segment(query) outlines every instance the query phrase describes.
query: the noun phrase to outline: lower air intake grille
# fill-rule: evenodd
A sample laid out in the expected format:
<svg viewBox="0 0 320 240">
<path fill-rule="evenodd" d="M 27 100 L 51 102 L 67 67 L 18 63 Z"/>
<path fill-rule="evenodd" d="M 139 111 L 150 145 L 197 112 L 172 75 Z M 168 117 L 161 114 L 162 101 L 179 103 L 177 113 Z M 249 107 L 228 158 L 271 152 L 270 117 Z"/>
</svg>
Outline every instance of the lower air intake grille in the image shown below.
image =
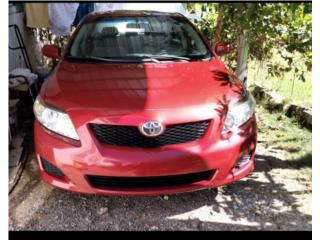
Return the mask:
<svg viewBox="0 0 320 240">
<path fill-rule="evenodd" d="M 192 173 L 188 174 L 178 175 L 165 176 L 147 177 L 116 177 L 98 176 L 86 175 L 91 185 L 97 188 L 150 188 L 165 187 L 185 185 L 201 181 L 210 179 L 214 172 L 215 171 L 206 171 L 204 172 Z"/>
<path fill-rule="evenodd" d="M 55 166 L 48 161 L 44 159 L 41 156 L 40 160 L 41 158 L 41 164 L 43 168 L 47 173 L 52 175 L 58 178 L 63 178 L 64 176 L 64 174 Z"/>
<path fill-rule="evenodd" d="M 131 147 L 154 148 L 168 145 L 179 144 L 194 141 L 200 139 L 205 133 L 211 120 L 197 122 L 172 125 L 167 126 L 163 134 L 157 137 L 147 137 L 142 135 L 139 130 L 136 126 L 124 126 L 114 125 L 94 124 L 90 124 L 91 129 L 101 143 L 112 145 Z"/>
</svg>

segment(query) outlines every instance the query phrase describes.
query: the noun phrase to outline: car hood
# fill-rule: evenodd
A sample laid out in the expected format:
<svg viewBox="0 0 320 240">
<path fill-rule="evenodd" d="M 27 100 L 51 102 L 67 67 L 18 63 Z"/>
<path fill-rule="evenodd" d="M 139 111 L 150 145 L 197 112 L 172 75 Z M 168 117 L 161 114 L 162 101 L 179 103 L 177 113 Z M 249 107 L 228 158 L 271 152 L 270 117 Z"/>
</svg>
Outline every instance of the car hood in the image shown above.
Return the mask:
<svg viewBox="0 0 320 240">
<path fill-rule="evenodd" d="M 145 110 L 170 109 L 180 108 L 209 104 L 229 103 L 240 99 L 243 91 L 241 83 L 237 80 L 233 83 L 227 70 L 218 59 L 209 61 L 179 62 L 165 62 L 159 63 L 137 64 L 79 63 L 62 60 L 51 75 L 47 80 L 43 89 L 42 96 L 47 103 L 67 111 L 75 109 L 97 109 L 107 111 L 125 111 L 129 112 Z"/>
</svg>

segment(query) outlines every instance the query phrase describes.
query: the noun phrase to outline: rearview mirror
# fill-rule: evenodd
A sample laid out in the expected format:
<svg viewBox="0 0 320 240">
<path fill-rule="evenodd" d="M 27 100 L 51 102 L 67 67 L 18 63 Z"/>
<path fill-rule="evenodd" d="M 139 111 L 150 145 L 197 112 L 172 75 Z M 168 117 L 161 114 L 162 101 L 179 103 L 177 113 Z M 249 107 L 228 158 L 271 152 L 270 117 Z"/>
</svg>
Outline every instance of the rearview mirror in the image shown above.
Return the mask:
<svg viewBox="0 0 320 240">
<path fill-rule="evenodd" d="M 59 46 L 55 45 L 44 45 L 43 49 L 42 47 L 42 52 L 44 56 L 55 59 L 59 57 L 60 55 L 60 50 Z"/>
<path fill-rule="evenodd" d="M 230 53 L 232 50 L 232 49 L 231 45 L 223 42 L 219 42 L 215 44 L 213 48 L 217 55 L 221 56 L 222 55 Z"/>
</svg>

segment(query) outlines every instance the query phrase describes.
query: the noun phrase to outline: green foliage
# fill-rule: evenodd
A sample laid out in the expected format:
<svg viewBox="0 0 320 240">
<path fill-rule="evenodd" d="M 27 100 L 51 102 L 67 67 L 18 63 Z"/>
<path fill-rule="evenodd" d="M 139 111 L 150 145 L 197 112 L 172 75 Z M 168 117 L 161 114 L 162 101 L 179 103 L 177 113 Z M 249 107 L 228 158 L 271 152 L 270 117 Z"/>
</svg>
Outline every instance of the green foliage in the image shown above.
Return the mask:
<svg viewBox="0 0 320 240">
<path fill-rule="evenodd" d="M 279 54 L 277 48 L 272 50 L 271 58 L 266 61 L 251 60 L 248 65 L 249 69 L 249 78 L 251 83 L 257 83 L 275 91 L 285 98 L 287 102 L 294 102 L 310 106 L 312 99 L 312 84 L 311 73 L 308 68 L 304 63 L 305 62 L 305 58 L 303 54 L 296 52 L 293 55 L 293 61 L 291 70 L 288 66 L 288 61 L 286 60 Z M 289 54 L 284 49 L 282 54 Z"/>
<path fill-rule="evenodd" d="M 52 34 L 51 30 L 46 28 L 35 28 L 33 29 L 32 29 L 34 36 L 37 40 L 43 43 L 44 45 L 49 44 L 53 44 L 57 45 L 61 48 L 65 47 L 70 37 L 71 36 L 59 37 L 55 36 L 57 35 Z"/>
<path fill-rule="evenodd" d="M 188 3 L 187 8 L 191 13 L 195 13 L 199 16 L 200 16 L 201 20 L 195 20 L 195 23 L 202 33 L 206 35 L 210 42 L 211 41 L 212 41 L 214 37 L 214 33 L 216 26 L 216 21 L 218 17 L 218 13 L 217 9 L 219 5 L 214 3 Z"/>
<path fill-rule="evenodd" d="M 295 119 L 285 117 L 281 112 L 274 112 L 271 114 L 261 105 L 257 105 L 256 110 L 257 120 L 258 118 L 259 138 L 260 144 L 264 145 L 267 149 L 269 144 L 275 151 L 270 151 L 270 155 L 282 153 L 281 154 L 292 167 L 300 167 L 299 171 L 302 171 L 311 175 L 311 171 L 312 159 L 311 155 L 312 153 L 312 133 L 305 128 L 303 128 L 297 123 Z"/>
<path fill-rule="evenodd" d="M 262 61 L 270 58 L 274 48 L 278 49 L 279 54 L 289 63 L 287 69 L 276 69 L 277 75 L 292 69 L 293 55 L 296 51 L 304 55 L 305 63 L 311 70 L 312 49 L 311 51 L 312 29 L 311 3 L 259 3 L 189 3 L 187 8 L 190 12 L 197 13 L 202 19 L 194 22 L 208 38 L 211 42 L 215 42 L 220 39 L 223 41 L 232 43 L 236 50 L 239 46 L 239 36 L 244 30 L 248 30 L 249 55 L 250 59 Z M 234 69 L 236 65 L 236 51 L 225 59 L 228 65 Z M 216 31 L 219 13 L 223 15 L 222 30 L 217 38 Z M 289 54 L 283 55 L 283 51 Z"/>
</svg>

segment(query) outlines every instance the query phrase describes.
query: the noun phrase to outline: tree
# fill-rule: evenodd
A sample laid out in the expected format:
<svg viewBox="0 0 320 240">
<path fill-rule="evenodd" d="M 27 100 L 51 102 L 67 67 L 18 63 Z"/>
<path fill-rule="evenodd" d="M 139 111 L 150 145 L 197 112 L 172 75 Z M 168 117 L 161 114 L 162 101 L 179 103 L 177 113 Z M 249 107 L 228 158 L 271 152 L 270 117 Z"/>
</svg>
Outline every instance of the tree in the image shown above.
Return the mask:
<svg viewBox="0 0 320 240">
<path fill-rule="evenodd" d="M 249 58 L 262 61 L 271 57 L 272 49 L 276 48 L 282 57 L 287 60 L 290 70 L 292 67 L 292 56 L 283 54 L 283 52 L 291 53 L 298 52 L 304 56 L 306 65 L 311 66 L 312 50 L 311 51 L 312 28 L 311 3 L 188 3 L 187 9 L 191 12 L 196 13 L 201 16 L 201 20 L 195 20 L 195 23 L 208 38 L 212 43 L 221 40 L 232 43 L 235 47 L 238 50 L 224 59 L 234 71 L 237 65 L 237 54 L 240 50 L 240 37 L 246 30 L 248 34 L 246 37 L 249 47 Z"/>
</svg>

